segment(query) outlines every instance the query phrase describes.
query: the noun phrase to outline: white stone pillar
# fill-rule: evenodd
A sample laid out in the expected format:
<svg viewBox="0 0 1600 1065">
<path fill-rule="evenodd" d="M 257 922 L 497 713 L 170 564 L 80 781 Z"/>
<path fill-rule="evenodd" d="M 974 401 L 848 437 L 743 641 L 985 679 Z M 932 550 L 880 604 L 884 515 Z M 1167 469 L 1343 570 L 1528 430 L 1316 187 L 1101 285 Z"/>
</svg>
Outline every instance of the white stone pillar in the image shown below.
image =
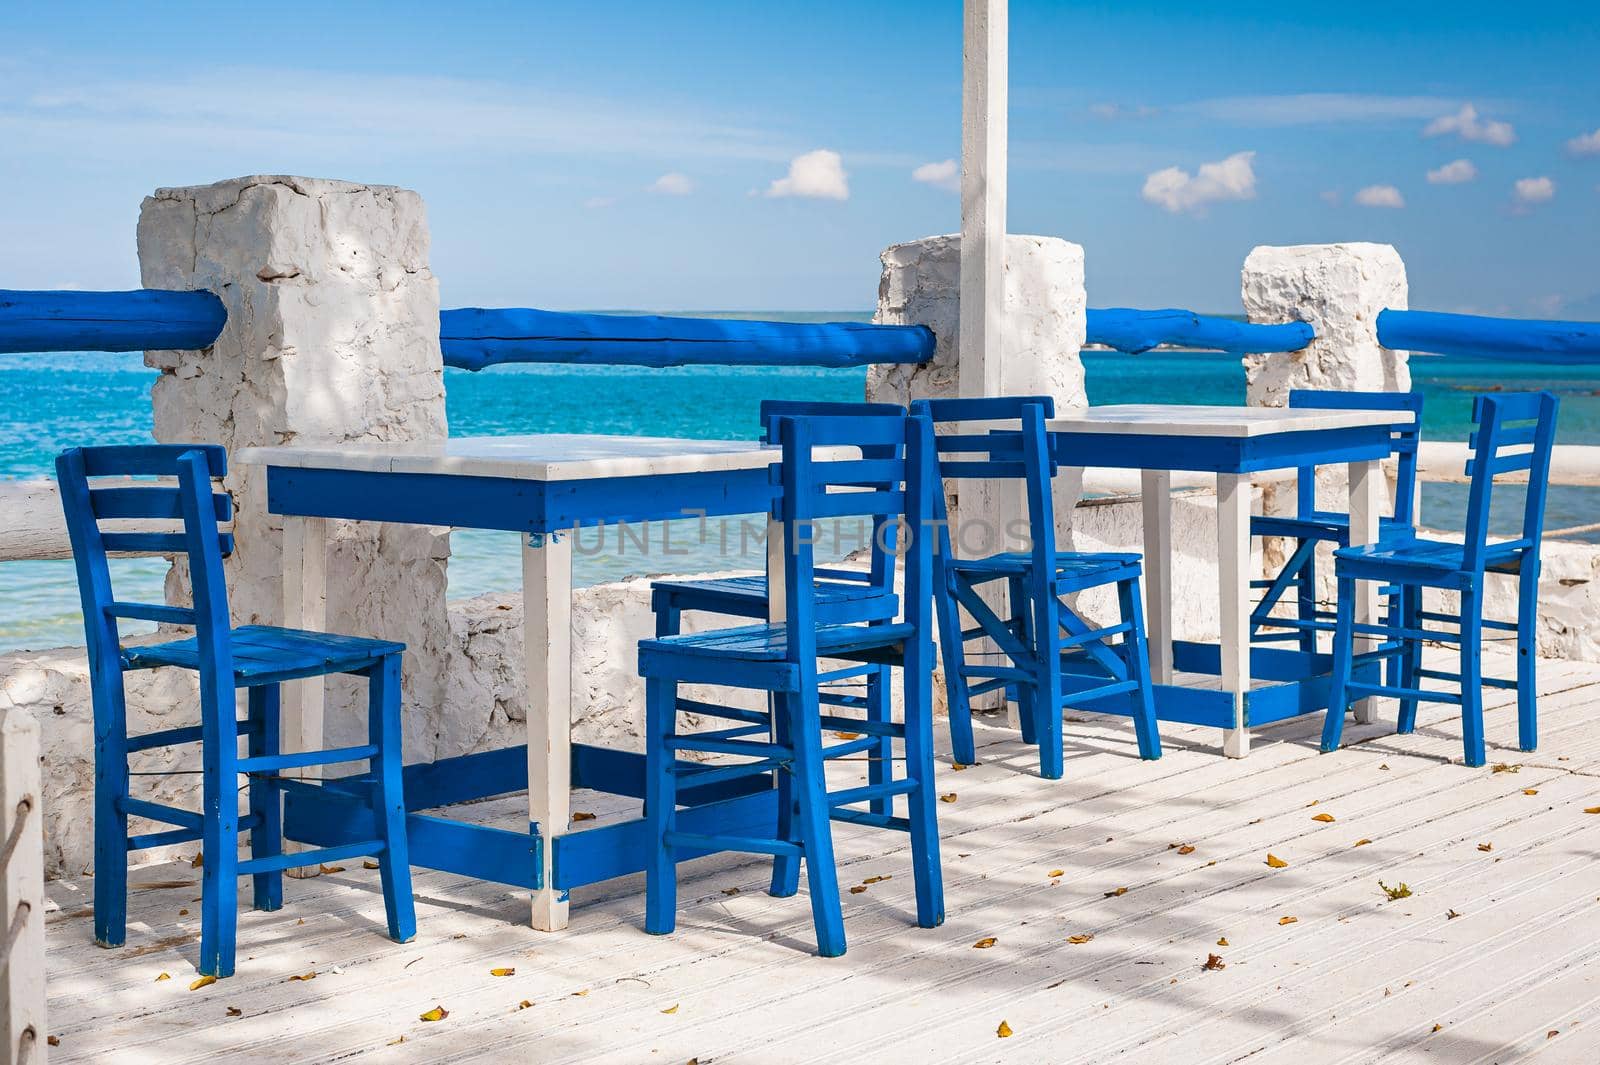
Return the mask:
<svg viewBox="0 0 1600 1065">
<path fill-rule="evenodd" d="M 142 280 L 145 287 L 213 290 L 228 308 L 227 324 L 214 345 L 202 351 L 147 351 L 146 363 L 163 371 L 152 392 L 157 440 L 165 442 L 214 442 L 234 451 L 245 446 L 438 439 L 446 436 L 437 282 L 428 267 L 429 233 L 422 199 L 410 190 L 319 179 L 256 175 L 203 186 L 159 190 L 143 202 L 137 231 Z M 429 713 L 407 713 L 407 758 L 428 757 L 435 744 L 430 722 L 442 705 L 450 634 L 445 608 L 448 532 L 403 526 L 330 522 L 326 626 L 333 631 L 401 640 L 407 644 L 404 691 L 407 705 Z M 227 565 L 234 621 L 276 623 L 282 618 L 282 519 L 266 513 L 265 480 L 258 470 L 234 463 L 227 482 L 237 504 L 236 552 Z M 365 742 L 364 689 L 350 677 L 329 684 L 325 739 L 330 745 Z M 187 595 L 185 574 L 176 566 L 168 582 L 169 597 Z"/>
<path fill-rule="evenodd" d="M 1379 243 L 1255 247 L 1245 261 L 1242 278 L 1243 303 L 1250 322 L 1266 324 L 1303 321 L 1314 327 L 1315 339 L 1300 352 L 1245 355 L 1248 404 L 1258 406 L 1286 406 L 1291 388 L 1360 391 L 1409 391 L 1408 352 L 1385 349 L 1377 339 L 1377 316 L 1383 310 L 1408 308 L 1408 285 L 1404 264 L 1395 248 Z M 1317 506 L 1342 512 L 1347 506 L 1347 480 L 1343 465 L 1320 469 L 1317 481 Z M 1293 480 L 1264 484 L 1261 503 L 1266 514 L 1294 514 L 1297 491 Z M 1331 556 L 1325 549 L 1319 562 L 1319 599 L 1331 605 L 1333 593 Z M 1279 571 L 1290 544 L 1268 543 L 1263 559 L 1269 575 Z"/>
</svg>

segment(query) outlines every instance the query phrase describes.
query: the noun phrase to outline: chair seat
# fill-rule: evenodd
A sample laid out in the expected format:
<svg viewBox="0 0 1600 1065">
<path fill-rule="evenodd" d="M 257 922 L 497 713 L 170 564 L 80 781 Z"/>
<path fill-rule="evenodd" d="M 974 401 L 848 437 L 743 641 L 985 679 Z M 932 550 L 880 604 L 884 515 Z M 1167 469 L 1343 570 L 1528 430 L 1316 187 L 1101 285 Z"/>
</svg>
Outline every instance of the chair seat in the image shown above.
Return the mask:
<svg viewBox="0 0 1600 1065">
<path fill-rule="evenodd" d="M 1305 516 L 1253 516 L 1251 520 L 1251 536 L 1285 537 L 1301 540 L 1322 540 L 1335 542 L 1342 545 L 1347 544 L 1349 539 L 1349 518 L 1348 514 L 1326 511 L 1314 511 Z M 1409 532 L 1412 527 L 1389 516 L 1380 516 L 1380 539 L 1394 538 L 1394 534 L 1403 531 Z"/>
<path fill-rule="evenodd" d="M 405 650 L 404 643 L 265 626 L 243 626 L 232 630 L 231 643 L 235 682 L 239 686 L 276 680 L 357 671 Z M 142 669 L 169 666 L 198 670 L 199 650 L 195 637 L 171 642 L 123 648 L 122 658 L 126 669 Z"/>
<path fill-rule="evenodd" d="M 664 637 L 640 641 L 641 660 L 647 655 L 689 656 L 747 661 L 782 661 L 787 651 L 786 624 L 771 623 Z M 916 631 L 913 625 L 902 622 L 876 625 L 831 625 L 818 627 L 816 631 L 818 657 L 849 656 L 876 649 L 897 647 Z"/>
<path fill-rule="evenodd" d="M 1341 575 L 1359 577 L 1369 573 L 1392 578 L 1405 569 L 1442 577 L 1467 574 L 1464 545 L 1458 543 L 1417 538 L 1383 540 L 1370 544 L 1339 548 L 1335 553 L 1336 571 Z M 1486 568 L 1503 572 L 1515 572 L 1528 546 L 1527 541 L 1515 540 L 1488 545 L 1485 560 Z"/>
<path fill-rule="evenodd" d="M 769 599 L 767 577 L 763 574 L 699 580 L 659 580 L 651 583 L 659 604 L 661 596 L 667 596 L 678 609 L 723 613 L 739 617 L 766 618 Z M 824 623 L 891 619 L 899 613 L 898 597 L 868 582 L 819 577 L 814 582 L 817 619 Z"/>
<path fill-rule="evenodd" d="M 1070 584 L 1076 587 L 1088 587 L 1140 576 L 1141 555 L 1131 553 L 1096 552 L 1058 552 L 1054 560 L 1057 585 Z M 1032 567 L 1032 556 L 1026 552 L 1005 552 L 978 559 L 952 559 L 945 563 L 947 570 L 984 579 L 995 579 L 1026 574 Z"/>
</svg>

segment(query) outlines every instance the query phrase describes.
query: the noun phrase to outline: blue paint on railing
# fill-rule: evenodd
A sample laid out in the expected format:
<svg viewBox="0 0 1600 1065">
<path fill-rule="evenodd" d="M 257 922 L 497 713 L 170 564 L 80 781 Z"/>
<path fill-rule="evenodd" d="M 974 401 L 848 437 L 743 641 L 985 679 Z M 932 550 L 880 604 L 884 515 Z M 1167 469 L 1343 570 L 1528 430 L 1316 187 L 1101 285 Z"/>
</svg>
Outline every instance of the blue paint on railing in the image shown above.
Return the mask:
<svg viewBox="0 0 1600 1065">
<path fill-rule="evenodd" d="M 1377 338 L 1387 348 L 1469 357 L 1508 359 L 1534 363 L 1583 364 L 1600 362 L 1600 322 L 1575 322 L 1511 319 L 1406 310 L 1384 310 L 1377 316 Z"/>
<path fill-rule="evenodd" d="M 853 367 L 876 363 L 921 363 L 933 357 L 934 335 L 924 326 L 890 326 L 848 322 L 810 324 L 679 317 L 607 315 L 522 309 L 465 308 L 441 312 L 441 340 L 446 364 L 473 370 L 506 363 L 562 363 L 651 366 L 726 365 Z"/>
<path fill-rule="evenodd" d="M 226 311 L 219 297 L 207 291 L 136 290 L 132 291 L 0 291 L 0 353 L 68 351 L 123 351 L 203 348 L 213 343 L 226 323 Z"/>
<path fill-rule="evenodd" d="M 1266 325 L 1254 324 L 1177 309 L 1141 310 L 1122 308 L 1090 308 L 1087 312 L 1087 341 L 1129 353 L 1143 353 L 1164 344 L 1243 354 L 1293 351 L 1305 348 L 1315 336 L 1312 327 L 1302 322 Z"/>
</svg>

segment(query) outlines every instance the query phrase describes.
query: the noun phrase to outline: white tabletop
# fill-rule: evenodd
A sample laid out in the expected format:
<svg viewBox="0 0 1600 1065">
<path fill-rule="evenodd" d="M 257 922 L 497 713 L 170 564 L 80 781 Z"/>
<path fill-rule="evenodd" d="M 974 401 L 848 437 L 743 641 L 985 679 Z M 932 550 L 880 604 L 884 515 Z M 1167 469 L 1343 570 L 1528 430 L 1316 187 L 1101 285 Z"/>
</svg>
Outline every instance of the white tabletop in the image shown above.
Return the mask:
<svg viewBox="0 0 1600 1065">
<path fill-rule="evenodd" d="M 445 441 L 381 443 L 373 442 L 245 448 L 235 454 L 236 462 L 279 467 L 496 477 L 542 481 L 555 481 L 763 468 L 781 459 L 781 450 L 753 441 L 725 441 L 586 434 L 540 434 L 534 435 L 451 438 Z"/>
<path fill-rule="evenodd" d="M 1411 412 L 1199 405 L 1127 404 L 1088 407 L 1047 421 L 1048 431 L 1109 434 L 1245 438 L 1284 433 L 1385 425 L 1406 426 L 1415 422 Z"/>
</svg>

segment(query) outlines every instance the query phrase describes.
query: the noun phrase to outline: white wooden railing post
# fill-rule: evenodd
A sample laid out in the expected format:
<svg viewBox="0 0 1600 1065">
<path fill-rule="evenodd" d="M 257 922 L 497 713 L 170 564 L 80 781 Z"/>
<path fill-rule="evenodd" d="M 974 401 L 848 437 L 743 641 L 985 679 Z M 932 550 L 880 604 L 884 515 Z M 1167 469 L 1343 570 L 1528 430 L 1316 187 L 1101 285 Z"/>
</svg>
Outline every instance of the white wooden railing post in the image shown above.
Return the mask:
<svg viewBox="0 0 1600 1065">
<path fill-rule="evenodd" d="M 43 863 L 41 826 L 43 821 L 40 782 L 40 737 L 38 723 L 24 711 L 0 708 L 0 1047 L 4 1047 L 4 1065 L 44 1062 L 46 1054 Z"/>
</svg>

